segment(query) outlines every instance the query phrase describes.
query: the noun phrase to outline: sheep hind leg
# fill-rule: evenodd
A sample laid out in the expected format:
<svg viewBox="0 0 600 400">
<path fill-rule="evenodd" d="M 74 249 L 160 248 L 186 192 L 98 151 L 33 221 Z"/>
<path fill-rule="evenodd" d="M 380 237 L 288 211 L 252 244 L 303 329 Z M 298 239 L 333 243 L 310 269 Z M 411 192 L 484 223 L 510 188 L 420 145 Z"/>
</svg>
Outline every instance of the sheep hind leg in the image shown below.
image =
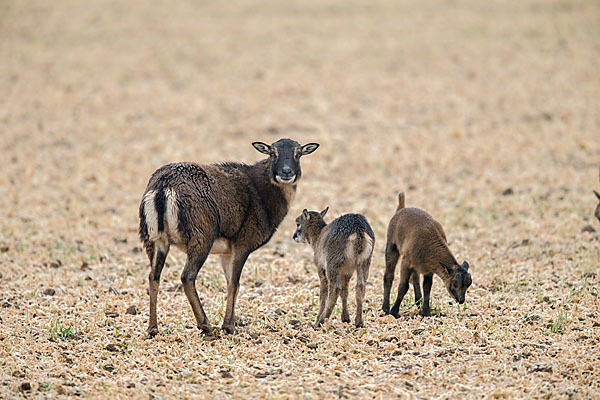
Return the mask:
<svg viewBox="0 0 600 400">
<path fill-rule="evenodd" d="M 187 260 L 181 279 L 186 296 L 191 306 L 197 323 L 197 327 L 206 334 L 210 334 L 213 329 L 205 313 L 201 302 L 197 293 L 195 283 L 197 275 L 207 258 L 210 250 L 210 246 L 205 246 L 200 248 L 196 248 L 189 251 Z"/>
<path fill-rule="evenodd" d="M 151 263 L 151 269 L 148 277 L 150 302 L 149 303 L 150 312 L 148 330 L 149 337 L 153 337 L 158 333 L 157 316 L 157 299 L 159 288 L 160 278 L 169 250 L 169 246 L 168 242 L 160 242 L 149 242 L 145 245 L 147 253 Z"/>
</svg>

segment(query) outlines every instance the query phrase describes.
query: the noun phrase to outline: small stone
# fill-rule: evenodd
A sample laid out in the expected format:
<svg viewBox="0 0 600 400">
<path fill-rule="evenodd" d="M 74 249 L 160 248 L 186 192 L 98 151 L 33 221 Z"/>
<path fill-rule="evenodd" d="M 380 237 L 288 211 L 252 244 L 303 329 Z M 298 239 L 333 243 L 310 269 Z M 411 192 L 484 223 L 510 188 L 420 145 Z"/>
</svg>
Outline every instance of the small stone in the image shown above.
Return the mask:
<svg viewBox="0 0 600 400">
<path fill-rule="evenodd" d="M 109 372 L 111 372 L 115 370 L 115 368 L 113 364 L 106 364 L 108 365 L 104 365 L 102 368 Z"/>
<path fill-rule="evenodd" d="M 314 342 L 307 344 L 307 346 L 308 348 L 313 349 L 313 350 L 318 348 L 318 343 Z"/>
<path fill-rule="evenodd" d="M 56 260 L 56 261 L 51 262 L 49 266 L 52 268 L 56 269 L 62 266 L 62 262 L 60 260 Z"/>
<path fill-rule="evenodd" d="M 116 312 L 105 312 L 105 314 L 107 317 L 114 318 L 118 317 L 120 315 Z"/>
<path fill-rule="evenodd" d="M 108 344 L 105 348 L 105 350 L 107 350 L 111 352 L 115 352 L 119 351 L 118 347 L 114 344 Z"/>
<path fill-rule="evenodd" d="M 20 388 L 20 389 L 22 392 L 26 392 L 31 391 L 31 384 L 28 382 L 22 382 Z"/>
<path fill-rule="evenodd" d="M 136 387 L 135 383 L 131 382 L 127 385 L 127 388 L 134 388 Z"/>
<path fill-rule="evenodd" d="M 54 296 L 56 292 L 55 290 L 51 288 L 48 288 L 43 291 L 43 295 L 50 296 Z"/>
<path fill-rule="evenodd" d="M 233 375 L 229 372 L 231 371 L 225 370 L 223 370 L 219 373 L 221 373 L 221 377 L 224 378 L 228 379 L 233 378 Z"/>
<path fill-rule="evenodd" d="M 509 187 L 510 188 L 505 189 L 502 193 L 503 196 L 513 195 L 514 194 L 514 190 L 513 189 Z"/>
<path fill-rule="evenodd" d="M 593 233 L 597 231 L 590 225 L 585 225 L 581 230 L 582 233 L 588 232 L 586 233 Z"/>
<path fill-rule="evenodd" d="M 131 315 L 137 315 L 137 309 L 135 305 L 131 305 L 133 306 L 128 307 L 126 311 L 126 314 Z"/>
<path fill-rule="evenodd" d="M 4 246 L 0 246 L 0 252 L 4 253 L 7 252 L 8 252 L 9 248 L 7 245 L 2 245 Z"/>
<path fill-rule="evenodd" d="M 90 270 L 90 268 L 88 262 L 84 261 L 84 263 L 83 261 L 80 267 L 80 270 L 83 271 Z"/>
</svg>

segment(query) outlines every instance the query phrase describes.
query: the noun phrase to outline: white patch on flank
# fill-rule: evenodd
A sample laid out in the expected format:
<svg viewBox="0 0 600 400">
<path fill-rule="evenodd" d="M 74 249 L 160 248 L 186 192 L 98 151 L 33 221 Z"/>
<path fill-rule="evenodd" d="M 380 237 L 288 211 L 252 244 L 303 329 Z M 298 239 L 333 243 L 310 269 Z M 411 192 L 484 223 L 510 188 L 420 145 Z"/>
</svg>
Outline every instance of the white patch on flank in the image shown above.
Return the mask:
<svg viewBox="0 0 600 400">
<path fill-rule="evenodd" d="M 347 247 L 346 245 L 345 255 L 347 260 L 353 260 L 355 257 L 355 242 L 357 238 L 357 234 L 353 232 L 348 238 Z"/>
<path fill-rule="evenodd" d="M 210 251 L 210 254 L 230 254 L 231 252 L 231 243 L 226 239 L 222 237 L 220 237 L 215 240 Z"/>
<path fill-rule="evenodd" d="M 176 192 L 171 188 L 165 189 L 166 205 L 165 215 L 166 223 L 165 230 L 173 242 L 180 242 L 180 236 L 178 230 L 178 217 L 177 196 Z"/>
<path fill-rule="evenodd" d="M 144 215 L 145 215 L 149 238 L 151 241 L 155 241 L 159 238 L 158 227 L 158 217 L 156 211 L 154 200 L 156 192 L 154 191 L 148 191 L 144 196 L 143 201 Z"/>
<path fill-rule="evenodd" d="M 355 232 L 348 237 L 348 242 L 345 253 L 347 259 L 363 260 L 367 259 L 371 256 L 373 249 L 373 240 L 370 236 L 365 233 L 364 236 L 365 243 L 364 243 L 362 251 L 358 254 L 355 253 L 356 241 L 359 238 Z"/>
<path fill-rule="evenodd" d="M 365 260 L 371 257 L 374 245 L 374 240 L 369 235 L 365 233 L 364 235 L 365 243 L 363 250 L 359 256 L 359 259 Z"/>
</svg>

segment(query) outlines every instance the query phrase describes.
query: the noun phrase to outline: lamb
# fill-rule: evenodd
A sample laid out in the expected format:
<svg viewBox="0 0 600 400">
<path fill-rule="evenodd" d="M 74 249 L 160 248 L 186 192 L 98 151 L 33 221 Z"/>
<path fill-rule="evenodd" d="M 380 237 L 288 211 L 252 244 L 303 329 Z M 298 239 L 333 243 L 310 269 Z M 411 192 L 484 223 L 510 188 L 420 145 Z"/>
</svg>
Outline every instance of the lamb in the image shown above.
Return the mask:
<svg viewBox="0 0 600 400">
<path fill-rule="evenodd" d="M 222 328 L 226 333 L 234 333 L 234 310 L 242 270 L 249 254 L 268 242 L 287 213 L 296 192 L 296 186 L 301 177 L 300 157 L 312 153 L 320 146 L 316 143 L 310 143 L 303 146 L 290 139 L 281 139 L 271 145 L 260 142 L 251 143 L 255 149 L 269 157 L 252 165 L 232 162 L 204 165 L 187 162 L 168 164 L 155 171 L 148 183 L 139 208 L 139 234 L 150 262 L 151 270 L 149 276 L 150 313 L 148 333 L 152 337 L 158 333 L 156 306 L 161 273 L 171 245 L 175 245 L 187 254 L 187 261 L 181 276 L 184 291 L 192 308 L 198 328 L 209 334 L 213 329 L 206 316 L 196 290 L 195 281 L 198 273 L 209 254 L 220 254 L 227 282 L 227 302 Z"/>
<path fill-rule="evenodd" d="M 430 293 L 434 273 L 438 275 L 443 281 L 450 295 L 460 304 L 465 303 L 465 294 L 472 281 L 468 271 L 469 265 L 466 261 L 459 265 L 449 249 L 443 228 L 433 217 L 423 210 L 416 208 L 404 208 L 405 198 L 404 193 L 400 193 L 398 199 L 399 203 L 395 214 L 391 220 L 388 227 L 385 257 L 386 268 L 384 276 L 384 293 L 382 311 L 398 318 L 399 307 L 409 287 L 409 280 L 412 280 L 416 304 L 422 300 L 421 311 L 421 316 L 430 316 Z M 390 311 L 389 304 L 390 292 L 394 277 L 395 269 L 400 256 L 402 256 L 400 278 L 396 300 Z M 423 297 L 420 286 L 420 275 L 423 275 Z"/>
<path fill-rule="evenodd" d="M 294 241 L 310 244 L 314 251 L 314 259 L 320 279 L 320 305 L 314 328 L 321 326 L 325 319 L 329 318 L 337 301 L 339 295 L 342 299 L 342 311 L 341 318 L 343 322 L 350 322 L 347 302 L 349 281 L 356 270 L 357 282 L 355 292 L 357 309 L 355 319 L 355 327 L 363 327 L 363 305 L 365 293 L 365 287 L 368 277 L 370 263 L 375 241 L 374 233 L 364 216 L 357 214 L 345 214 L 328 224 L 323 219 L 329 207 L 320 212 L 303 210 L 302 214 L 296 219 L 297 228 L 293 236 Z"/>
</svg>

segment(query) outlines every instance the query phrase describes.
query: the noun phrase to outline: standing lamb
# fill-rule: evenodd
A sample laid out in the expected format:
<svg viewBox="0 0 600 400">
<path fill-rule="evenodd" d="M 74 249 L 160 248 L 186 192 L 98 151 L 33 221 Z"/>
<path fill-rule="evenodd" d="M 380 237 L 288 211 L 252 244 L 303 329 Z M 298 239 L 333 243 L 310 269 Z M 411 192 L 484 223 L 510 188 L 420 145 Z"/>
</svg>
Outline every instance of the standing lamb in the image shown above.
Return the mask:
<svg viewBox="0 0 600 400">
<path fill-rule="evenodd" d="M 358 214 L 344 214 L 327 225 L 323 218 L 328 211 L 328 207 L 320 212 L 308 211 L 304 209 L 301 215 L 296 219 L 297 228 L 292 238 L 297 242 L 302 242 L 310 244 L 314 251 L 314 260 L 317 267 L 320 280 L 320 303 L 318 315 L 314 324 L 315 328 L 319 327 L 325 319 L 329 318 L 337 301 L 339 295 L 342 299 L 342 311 L 341 318 L 343 322 L 350 322 L 347 302 L 349 282 L 355 270 L 357 275 L 357 282 L 355 291 L 357 307 L 355 321 L 355 327 L 363 327 L 363 304 L 370 263 L 375 241 L 374 234 L 365 217 Z"/>
<path fill-rule="evenodd" d="M 433 274 L 438 275 L 443 281 L 448 291 L 458 303 L 464 304 L 466 291 L 472 282 L 471 277 L 468 271 L 469 266 L 466 261 L 460 266 L 448 248 L 446 237 L 441 225 L 429 213 L 417 208 L 404 208 L 404 193 L 400 193 L 398 207 L 388 226 L 387 241 L 385 252 L 386 268 L 384 278 L 384 294 L 382 310 L 398 318 L 399 306 L 408 290 L 411 277 L 415 295 L 415 302 L 419 303 L 421 299 L 420 275 L 423 275 L 423 302 L 421 308 L 421 316 L 430 316 L 430 292 L 432 285 Z M 402 255 L 400 278 L 397 297 L 391 311 L 389 307 L 390 290 L 393 282 L 396 265 Z"/>
<path fill-rule="evenodd" d="M 301 146 L 295 141 L 288 139 L 281 139 L 271 145 L 260 142 L 252 143 L 256 149 L 269 157 L 252 165 L 231 162 L 207 165 L 200 165 L 188 162 L 169 164 L 158 169 L 150 178 L 139 209 L 139 234 L 150 260 L 151 270 L 149 276 L 150 314 L 148 332 L 151 337 L 158 333 L 156 306 L 160 277 L 170 246 L 175 245 L 187 254 L 187 261 L 181 276 L 184 291 L 190 303 L 199 329 L 209 333 L 213 330 L 204 311 L 195 286 L 196 277 L 209 254 L 220 254 L 227 281 L 227 300 L 222 329 L 231 334 L 234 330 L 234 310 L 242 269 L 249 254 L 268 242 L 287 213 L 296 191 L 296 186 L 301 176 L 300 157 L 314 152 L 320 144 L 312 143 Z"/>
</svg>

